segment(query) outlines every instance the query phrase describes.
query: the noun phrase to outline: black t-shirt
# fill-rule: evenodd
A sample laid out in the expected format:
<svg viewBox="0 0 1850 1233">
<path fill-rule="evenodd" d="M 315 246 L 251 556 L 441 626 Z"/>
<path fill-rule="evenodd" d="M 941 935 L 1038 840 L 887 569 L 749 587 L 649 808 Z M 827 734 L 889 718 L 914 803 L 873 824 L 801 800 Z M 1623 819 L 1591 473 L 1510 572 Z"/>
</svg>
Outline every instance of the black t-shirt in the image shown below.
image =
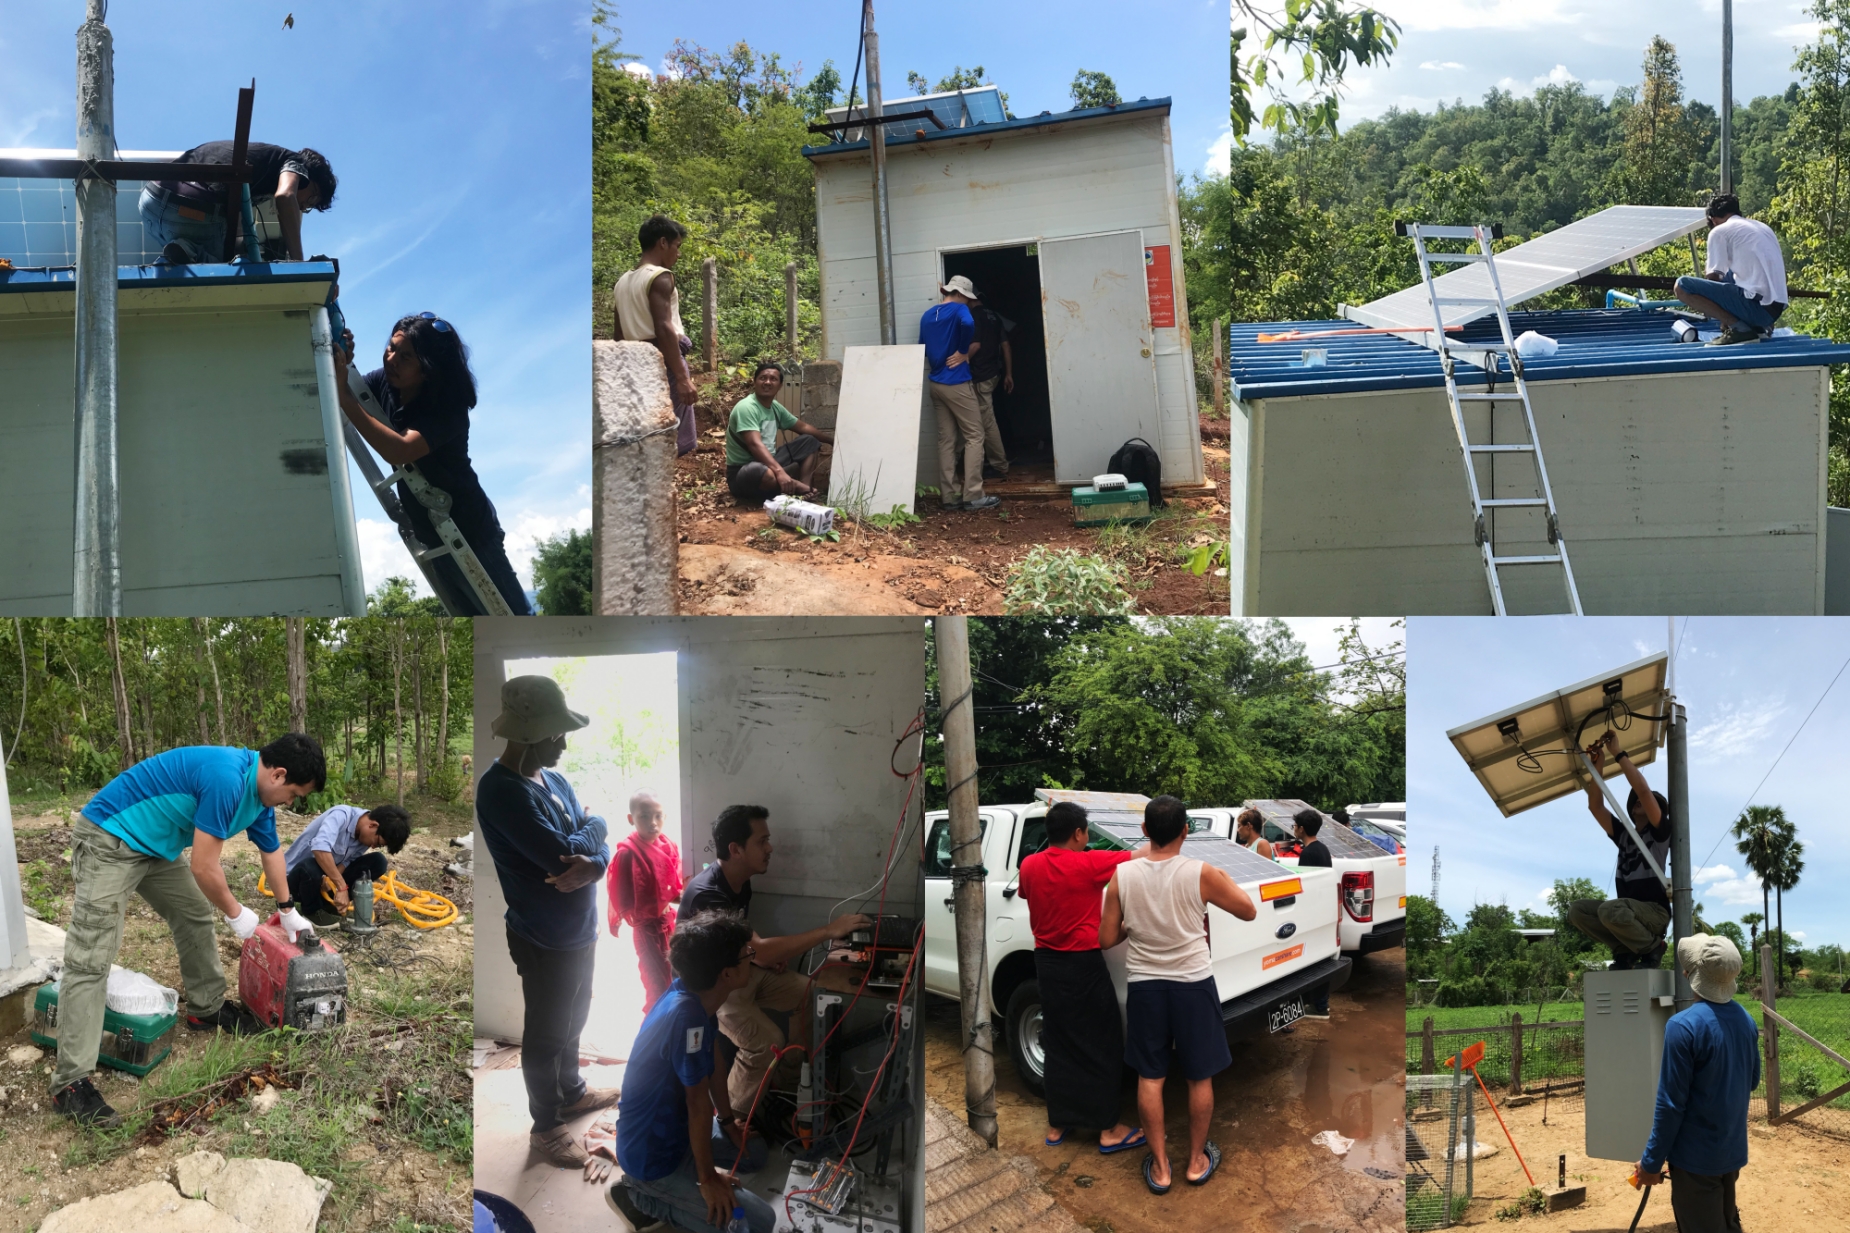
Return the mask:
<svg viewBox="0 0 1850 1233">
<path fill-rule="evenodd" d="M 1007 334 L 1013 330 L 1013 324 L 992 310 L 978 304 L 971 307 L 975 325 L 974 341 L 981 345 L 969 364 L 972 381 L 981 381 L 1000 376 L 1003 372 L 1002 342 Z"/>
<path fill-rule="evenodd" d="M 282 147 L 263 143 L 248 143 L 245 160 L 251 169 L 250 191 L 253 205 L 273 199 L 277 191 L 281 173 L 287 169 L 305 173 L 299 152 Z M 175 162 L 230 166 L 235 143 L 214 140 L 184 152 Z M 223 204 L 225 185 L 162 181 L 159 185 L 168 191 L 216 205 Z"/>
<path fill-rule="evenodd" d="M 456 402 L 446 404 L 430 394 L 428 385 L 410 405 L 403 404 L 379 368 L 363 378 L 387 414 L 391 427 L 401 433 L 416 430 L 430 447 L 430 453 L 415 461 L 425 479 L 452 496 L 451 516 L 461 533 L 475 545 L 500 543 L 500 530 L 496 513 L 470 463 L 468 452 L 469 409 Z M 420 538 L 428 546 L 437 546 L 438 540 L 425 509 L 402 481 L 398 487 L 400 499 L 406 505 Z"/>
<path fill-rule="evenodd" d="M 1616 820 L 1610 835 L 1618 850 L 1615 877 L 1616 897 L 1654 903 L 1669 909 L 1670 903 L 1662 882 L 1652 873 L 1628 832 Z M 1666 816 L 1657 827 L 1639 825 L 1638 830 L 1656 864 L 1667 873 L 1670 830 L 1669 822 Z"/>
<path fill-rule="evenodd" d="M 716 863 L 705 868 L 686 884 L 677 914 L 681 919 L 701 910 L 720 910 L 749 915 L 752 888 L 749 878 L 741 890 L 735 892 L 726 878 L 720 866 Z"/>
<path fill-rule="evenodd" d="M 1319 867 L 1334 868 L 1329 848 L 1319 840 L 1313 839 L 1303 845 L 1298 862 L 1301 867 Z"/>
</svg>

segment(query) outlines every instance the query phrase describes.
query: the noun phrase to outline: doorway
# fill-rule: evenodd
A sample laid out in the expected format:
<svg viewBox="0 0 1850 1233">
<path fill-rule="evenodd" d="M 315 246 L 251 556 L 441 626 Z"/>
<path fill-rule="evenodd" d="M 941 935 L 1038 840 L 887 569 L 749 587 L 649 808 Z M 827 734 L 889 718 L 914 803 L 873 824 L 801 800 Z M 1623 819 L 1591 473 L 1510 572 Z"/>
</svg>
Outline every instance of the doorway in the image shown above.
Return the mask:
<svg viewBox="0 0 1850 1233">
<path fill-rule="evenodd" d="M 1008 393 L 999 383 L 994 394 L 997 420 L 1012 469 L 1018 466 L 1051 470 L 1053 459 L 1051 413 L 1038 246 L 1034 243 L 942 253 L 944 280 L 960 274 L 970 279 L 985 304 L 1014 326 L 1007 336 L 1013 360 L 1014 390 Z"/>
</svg>

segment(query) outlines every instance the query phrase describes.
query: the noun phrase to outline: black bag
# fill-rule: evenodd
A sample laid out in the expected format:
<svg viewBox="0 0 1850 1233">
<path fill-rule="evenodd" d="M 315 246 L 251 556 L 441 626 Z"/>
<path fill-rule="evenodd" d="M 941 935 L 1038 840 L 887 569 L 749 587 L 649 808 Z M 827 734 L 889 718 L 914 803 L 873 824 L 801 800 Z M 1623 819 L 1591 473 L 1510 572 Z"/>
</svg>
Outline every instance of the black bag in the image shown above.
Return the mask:
<svg viewBox="0 0 1850 1233">
<path fill-rule="evenodd" d="M 1108 465 L 1109 472 L 1123 475 L 1129 483 L 1142 483 L 1145 487 L 1151 509 L 1162 508 L 1165 503 L 1161 493 L 1161 462 L 1157 451 L 1143 438 L 1132 438 L 1111 456 Z"/>
</svg>

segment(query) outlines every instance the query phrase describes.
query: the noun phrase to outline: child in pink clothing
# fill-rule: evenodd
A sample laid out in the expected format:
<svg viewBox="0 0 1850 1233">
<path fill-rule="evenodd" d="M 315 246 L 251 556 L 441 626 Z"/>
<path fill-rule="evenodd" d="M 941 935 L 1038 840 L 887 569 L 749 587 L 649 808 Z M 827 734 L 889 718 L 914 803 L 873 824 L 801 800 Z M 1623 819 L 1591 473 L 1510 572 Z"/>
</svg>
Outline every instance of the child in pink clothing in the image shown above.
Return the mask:
<svg viewBox="0 0 1850 1233">
<path fill-rule="evenodd" d="M 663 817 L 661 804 L 649 792 L 638 792 L 630 798 L 628 817 L 634 831 L 615 846 L 608 874 L 608 922 L 612 936 L 619 936 L 622 922 L 630 923 L 646 995 L 644 1013 L 652 1009 L 674 978 L 669 962 L 669 940 L 674 930 L 677 903 L 684 887 L 678 846 L 661 832 Z"/>
</svg>

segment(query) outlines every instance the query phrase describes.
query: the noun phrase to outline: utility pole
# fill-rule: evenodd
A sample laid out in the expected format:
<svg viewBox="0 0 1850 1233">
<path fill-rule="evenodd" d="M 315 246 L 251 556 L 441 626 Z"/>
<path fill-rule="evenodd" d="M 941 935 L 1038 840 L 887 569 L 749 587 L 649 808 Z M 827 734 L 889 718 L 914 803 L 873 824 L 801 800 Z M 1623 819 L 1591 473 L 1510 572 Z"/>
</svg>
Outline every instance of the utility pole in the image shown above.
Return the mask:
<svg viewBox="0 0 1850 1233">
<path fill-rule="evenodd" d="M 1686 752 L 1687 720 L 1685 708 L 1671 696 L 1671 715 L 1668 744 L 1670 813 L 1672 826 L 1671 861 L 1674 872 L 1672 898 L 1673 914 L 1672 967 L 1675 972 L 1676 1005 L 1679 1012 L 1694 1004 L 1695 996 L 1675 957 L 1676 944 L 1692 933 L 1692 897 L 1688 803 L 1688 776 Z"/>
<path fill-rule="evenodd" d="M 987 984 L 985 927 L 986 895 L 978 805 L 979 800 L 966 617 L 934 617 L 940 685 L 941 732 L 945 748 L 959 988 L 968 1125 L 993 1148 L 997 1142 L 993 1039 Z"/>
<path fill-rule="evenodd" d="M 1731 156 L 1732 76 L 1732 0 L 1722 0 L 1722 95 L 1720 109 L 1720 159 L 1719 192 L 1732 194 Z"/>
<path fill-rule="evenodd" d="M 120 616 L 121 601 L 117 464 L 117 272 L 116 185 L 90 168 L 79 174 L 75 183 L 77 252 L 75 330 L 75 493 L 73 575 L 73 616 Z M 107 0 L 87 0 L 87 18 L 77 33 L 77 157 L 87 163 L 113 160 L 117 154 L 113 118 L 113 40 L 105 21 Z"/>
<path fill-rule="evenodd" d="M 867 119 L 872 166 L 875 215 L 875 258 L 881 337 L 883 345 L 895 345 L 897 341 L 885 151 L 878 45 L 872 0 L 863 0 L 863 34 L 868 72 L 868 94 Z M 989 1139 L 994 1141 L 993 1128 Z"/>
<path fill-rule="evenodd" d="M 717 371 L 718 346 L 717 306 L 717 282 L 716 259 L 708 256 L 702 263 L 703 291 L 703 346 L 706 370 L 710 373 Z"/>
</svg>

